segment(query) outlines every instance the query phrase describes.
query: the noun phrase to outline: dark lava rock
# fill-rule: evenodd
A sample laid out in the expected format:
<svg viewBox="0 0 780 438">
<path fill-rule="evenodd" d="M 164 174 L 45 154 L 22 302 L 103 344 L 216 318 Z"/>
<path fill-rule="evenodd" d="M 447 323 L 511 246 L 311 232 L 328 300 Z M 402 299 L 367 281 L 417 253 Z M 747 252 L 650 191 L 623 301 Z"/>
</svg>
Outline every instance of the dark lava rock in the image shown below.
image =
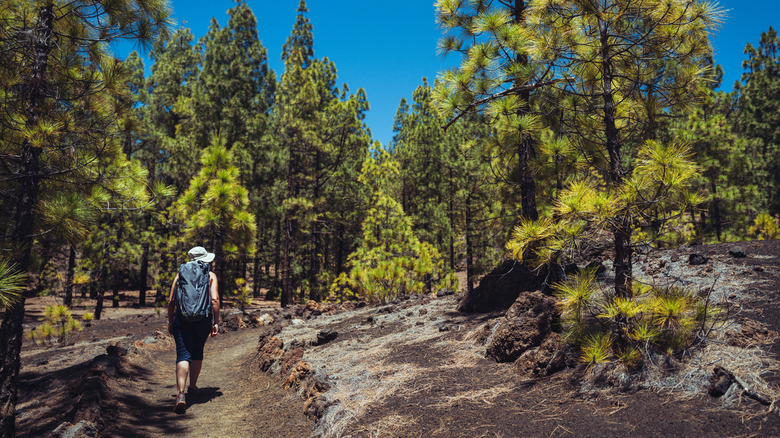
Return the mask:
<svg viewBox="0 0 780 438">
<path fill-rule="evenodd" d="M 130 346 L 127 342 L 120 341 L 112 345 L 106 346 L 106 351 L 109 356 L 117 358 L 125 356 L 129 353 Z"/>
<path fill-rule="evenodd" d="M 262 345 L 265 341 L 265 340 L 275 336 L 282 331 L 280 324 L 274 324 L 270 325 L 262 326 L 258 329 L 259 335 L 258 343 Z"/>
<path fill-rule="evenodd" d="M 116 377 L 118 372 L 118 361 L 117 357 L 113 357 L 105 354 L 94 357 L 90 363 L 89 372 L 94 375 L 99 375 L 104 374 L 110 377 Z"/>
<path fill-rule="evenodd" d="M 236 331 L 240 329 L 245 329 L 247 326 L 243 319 L 240 315 L 234 315 L 223 319 L 222 324 L 220 324 L 220 328 L 224 327 L 227 330 Z"/>
<path fill-rule="evenodd" d="M 526 350 L 516 361 L 514 365 L 516 370 L 522 374 L 532 374 L 538 376 L 546 376 L 557 372 L 574 365 L 576 361 L 575 355 L 569 345 L 561 341 L 560 335 L 552 331 L 543 341 L 540 346 Z"/>
<path fill-rule="evenodd" d="M 394 313 L 398 312 L 398 307 L 395 305 L 391 305 L 389 306 L 382 307 L 378 309 L 377 309 L 376 313 L 379 314 L 387 314 Z"/>
<path fill-rule="evenodd" d="M 440 298 L 443 297 L 453 295 L 456 293 L 452 290 L 448 289 L 441 289 L 437 292 L 436 296 Z"/>
<path fill-rule="evenodd" d="M 689 255 L 689 264 L 693 266 L 699 265 L 703 265 L 707 263 L 709 259 L 706 256 L 696 253 Z"/>
<path fill-rule="evenodd" d="M 317 338 L 315 345 L 323 345 L 334 340 L 338 337 L 338 332 L 331 330 L 323 330 L 318 333 Z"/>
<path fill-rule="evenodd" d="M 722 367 L 716 366 L 713 371 L 713 374 L 710 379 L 710 384 L 708 388 L 708 394 L 713 397 L 721 397 L 726 393 L 733 382 L 732 375 Z"/>
<path fill-rule="evenodd" d="M 562 277 L 563 270 L 560 266 L 549 269 L 543 269 L 536 275 L 523 265 L 513 260 L 507 260 L 483 278 L 478 286 L 466 294 L 460 302 L 458 308 L 460 312 L 475 313 L 486 313 L 509 308 L 522 292 L 541 290 L 544 293 L 550 285 Z"/>
<path fill-rule="evenodd" d="M 735 246 L 729 249 L 729 253 L 732 257 L 737 258 L 743 258 L 747 257 L 747 256 L 743 248 L 738 246 Z"/>
<path fill-rule="evenodd" d="M 312 419 L 317 420 L 321 419 L 325 412 L 327 408 L 332 405 L 323 394 L 319 396 L 310 398 L 304 405 L 304 411 L 307 416 Z"/>
<path fill-rule="evenodd" d="M 532 348 L 540 346 L 545 339 L 552 333 L 552 323 L 557 313 L 556 306 L 556 299 L 543 294 L 539 291 L 521 294 L 507 312 L 505 318 L 499 324 L 492 339 L 487 346 L 486 355 L 498 362 L 512 362 L 519 358 L 523 353 Z"/>
</svg>

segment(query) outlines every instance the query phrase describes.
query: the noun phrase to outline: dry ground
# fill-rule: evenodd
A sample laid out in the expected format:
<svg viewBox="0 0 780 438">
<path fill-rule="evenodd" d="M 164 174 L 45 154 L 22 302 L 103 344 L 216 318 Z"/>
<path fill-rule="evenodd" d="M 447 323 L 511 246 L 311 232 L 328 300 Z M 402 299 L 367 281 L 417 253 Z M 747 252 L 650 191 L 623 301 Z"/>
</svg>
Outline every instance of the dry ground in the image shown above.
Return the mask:
<svg viewBox="0 0 780 438">
<path fill-rule="evenodd" d="M 629 393 L 606 388 L 584 390 L 579 382 L 589 370 L 569 370 L 541 380 L 517 374 L 510 364 L 497 364 L 484 358 L 484 348 L 475 342 L 476 332 L 499 315 L 465 315 L 455 312 L 455 297 L 421 299 L 297 321 L 278 334 L 287 343 L 306 345 L 304 358 L 332 387 L 325 395 L 331 405 L 317 424 L 303 416 L 303 402 L 293 392 L 282 390 L 280 377 L 259 373 L 252 362 L 259 332 L 250 328 L 209 339 L 200 385 L 204 395 L 181 416 L 173 414 L 173 349 L 169 337 L 152 341 L 155 331 L 163 331 L 165 319 L 150 308 L 107 308 L 105 318 L 75 336 L 67 347 L 43 347 L 24 344 L 18 427 L 21 437 L 44 436 L 71 415 L 69 393 L 91 358 L 104 352 L 107 345 L 118 340 L 136 344 L 139 352 L 128 356 L 124 373 L 109 382 L 106 436 L 258 436 L 263 437 L 350 436 L 503 437 L 518 436 L 549 437 L 582 436 L 780 436 L 780 414 L 746 397 L 734 386 L 722 399 L 709 398 L 704 387 L 715 363 L 730 368 L 759 390 L 776 398 L 780 387 L 780 373 L 777 368 L 780 351 L 780 241 L 741 243 L 749 257 L 739 259 L 728 256 L 728 244 L 656 252 L 639 260 L 638 269 L 647 278 L 677 278 L 693 289 L 711 288 L 731 311 L 730 321 L 696 355 L 674 365 L 674 373 L 661 364 L 649 364 L 642 374 L 643 383 Z M 335 341 L 315 348 L 309 344 L 319 331 L 326 328 L 340 333 Z M 27 323 L 33 327 L 40 311 L 49 298 L 31 299 Z M 694 251 L 711 257 L 704 266 L 688 266 L 687 256 Z"/>
</svg>

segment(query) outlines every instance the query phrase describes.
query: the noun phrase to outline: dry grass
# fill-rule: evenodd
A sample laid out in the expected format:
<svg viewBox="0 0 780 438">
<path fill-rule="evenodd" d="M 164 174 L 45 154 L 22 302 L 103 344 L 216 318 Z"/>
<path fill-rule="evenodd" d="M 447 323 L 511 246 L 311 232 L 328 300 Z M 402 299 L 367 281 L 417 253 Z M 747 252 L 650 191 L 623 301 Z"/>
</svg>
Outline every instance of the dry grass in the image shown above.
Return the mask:
<svg viewBox="0 0 780 438">
<path fill-rule="evenodd" d="M 536 397 L 540 402 L 529 406 L 528 398 L 514 400 L 523 383 L 509 377 L 504 382 L 475 390 L 472 383 L 459 384 L 450 377 L 456 372 L 467 374 L 473 368 L 483 365 L 485 346 L 476 344 L 485 322 L 467 324 L 465 319 L 452 313 L 455 307 L 453 299 L 435 299 L 424 305 L 421 300 L 396 312 L 384 313 L 370 307 L 331 316 L 322 316 L 284 329 L 280 336 L 286 344 L 293 342 L 309 344 L 320 330 L 339 328 L 338 344 L 307 348 L 304 358 L 320 376 L 326 376 L 333 388 L 324 394 L 332 405 L 321 420 L 317 433 L 325 437 L 346 436 L 403 436 L 422 423 L 431 424 L 430 419 L 421 418 L 423 410 L 395 410 L 377 415 L 377 410 L 392 399 L 400 397 L 420 398 L 428 396 L 424 407 L 438 415 L 458 406 L 476 405 L 532 414 L 535 422 L 554 426 L 549 436 L 569 436 L 574 434 L 559 421 L 569 415 L 569 405 L 550 402 L 561 394 L 538 393 L 537 388 L 521 388 L 528 397 Z M 780 365 L 757 346 L 742 348 L 727 344 L 729 337 L 745 331 L 733 317 L 742 313 L 744 304 L 760 298 L 756 289 L 745 288 L 746 279 L 716 256 L 712 258 L 712 270 L 689 266 L 686 261 L 672 262 L 670 252 L 659 257 L 666 264 L 652 276 L 642 276 L 647 267 L 638 262 L 637 277 L 647 282 L 670 283 L 700 291 L 708 291 L 713 303 L 729 303 L 730 318 L 715 328 L 707 342 L 683 361 L 669 364 L 657 359 L 646 364 L 641 386 L 668 394 L 670 401 L 706 397 L 706 389 L 715 364 L 722 366 L 741 378 L 755 391 L 773 400 L 780 398 L 780 389 L 763 380 L 767 373 L 780 372 Z M 454 434 L 464 436 L 497 436 L 491 425 L 475 424 Z M 743 399 L 741 389 L 735 386 L 721 399 L 722 408 L 732 409 L 740 406 Z M 622 401 L 598 411 L 606 417 L 620 417 L 631 406 Z M 424 432 L 429 436 L 452 435 L 451 424 L 442 417 L 438 426 Z M 464 333 L 444 334 L 438 328 L 443 324 L 453 325 L 452 330 L 470 330 Z M 768 338 L 756 339 L 757 343 L 773 341 Z M 401 358 L 407 354 L 414 359 L 406 361 Z M 503 372 L 512 373 L 508 365 Z M 423 307 L 428 313 L 419 315 Z M 658 258 L 647 263 L 657 263 Z"/>
<path fill-rule="evenodd" d="M 460 403 L 466 402 L 482 404 L 490 406 L 494 405 L 497 400 L 503 398 L 508 394 L 513 393 L 516 389 L 510 385 L 496 386 L 478 391 L 468 390 L 470 391 L 463 391 L 451 396 L 447 396 L 440 400 L 429 405 L 429 406 L 441 409 L 446 409 L 451 407 Z"/>
</svg>

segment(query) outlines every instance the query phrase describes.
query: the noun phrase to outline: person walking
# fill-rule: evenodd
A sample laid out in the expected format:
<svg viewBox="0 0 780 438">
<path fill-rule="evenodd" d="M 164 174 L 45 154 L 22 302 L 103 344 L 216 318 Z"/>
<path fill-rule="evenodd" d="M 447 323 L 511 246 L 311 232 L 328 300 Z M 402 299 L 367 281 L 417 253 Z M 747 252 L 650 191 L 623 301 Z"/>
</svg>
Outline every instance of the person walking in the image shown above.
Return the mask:
<svg viewBox="0 0 780 438">
<path fill-rule="evenodd" d="M 199 245 L 188 251 L 188 262 L 182 265 L 172 285 L 167 305 L 168 331 L 174 338 L 176 345 L 176 376 L 177 392 L 174 409 L 175 413 L 183 413 L 187 407 L 184 389 L 191 398 L 196 398 L 198 393 L 197 382 L 202 367 L 204 346 L 209 336 L 216 336 L 218 332 L 219 315 L 219 299 L 216 275 L 210 269 L 210 264 L 214 259 L 215 255 Z M 189 375 L 189 387 L 185 386 Z"/>
</svg>

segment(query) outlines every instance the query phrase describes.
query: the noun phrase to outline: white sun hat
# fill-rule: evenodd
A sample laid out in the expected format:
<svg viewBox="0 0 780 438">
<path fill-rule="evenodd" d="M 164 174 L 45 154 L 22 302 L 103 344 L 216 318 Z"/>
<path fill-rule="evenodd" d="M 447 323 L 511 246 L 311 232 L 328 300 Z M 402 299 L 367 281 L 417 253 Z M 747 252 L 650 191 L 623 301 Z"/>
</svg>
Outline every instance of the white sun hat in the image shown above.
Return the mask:
<svg viewBox="0 0 780 438">
<path fill-rule="evenodd" d="M 215 253 L 210 253 L 204 248 L 200 246 L 197 246 L 190 249 L 188 253 L 189 261 L 194 261 L 198 260 L 207 263 L 209 263 L 213 261 L 215 257 Z"/>
</svg>

